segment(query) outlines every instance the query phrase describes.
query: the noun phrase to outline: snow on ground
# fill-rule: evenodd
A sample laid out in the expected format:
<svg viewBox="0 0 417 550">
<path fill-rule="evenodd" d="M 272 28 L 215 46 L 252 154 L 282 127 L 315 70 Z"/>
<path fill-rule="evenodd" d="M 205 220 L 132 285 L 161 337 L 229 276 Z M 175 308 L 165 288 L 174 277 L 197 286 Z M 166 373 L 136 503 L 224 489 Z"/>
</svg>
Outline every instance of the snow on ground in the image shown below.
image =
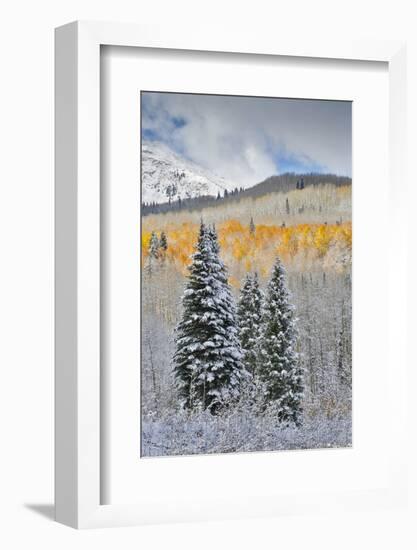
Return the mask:
<svg viewBox="0 0 417 550">
<path fill-rule="evenodd" d="M 241 411 L 214 416 L 207 412 L 193 413 L 180 412 L 169 414 L 162 418 L 156 418 L 151 415 L 143 417 L 142 426 L 142 456 L 159 456 L 264 451 L 350 447 L 352 439 L 351 414 L 331 418 L 321 416 L 305 419 L 301 427 L 280 424 L 270 415 L 257 415 Z"/>
</svg>

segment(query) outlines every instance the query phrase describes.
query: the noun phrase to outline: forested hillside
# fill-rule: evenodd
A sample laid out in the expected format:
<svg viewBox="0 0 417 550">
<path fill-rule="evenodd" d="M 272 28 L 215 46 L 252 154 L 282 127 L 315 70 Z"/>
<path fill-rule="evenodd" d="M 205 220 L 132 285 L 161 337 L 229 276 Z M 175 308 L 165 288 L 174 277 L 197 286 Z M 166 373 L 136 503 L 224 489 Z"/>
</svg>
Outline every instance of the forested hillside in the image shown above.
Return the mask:
<svg viewBox="0 0 417 550">
<path fill-rule="evenodd" d="M 300 177 L 291 190 L 251 196 L 243 194 L 238 198 L 219 200 L 204 208 L 147 215 L 142 218 L 142 447 L 145 456 L 174 454 L 346 446 L 351 443 L 351 261 L 352 239 L 351 212 L 351 186 L 336 183 L 300 185 Z M 206 393 L 198 393 L 194 381 L 178 393 L 174 369 L 180 339 L 185 338 L 193 352 L 214 338 L 201 340 L 198 331 L 179 335 L 177 327 L 188 327 L 189 315 L 202 311 L 202 306 L 190 301 L 196 288 L 211 288 L 211 284 L 192 282 L 192 273 L 200 264 L 196 253 L 202 221 L 215 233 L 215 243 L 210 261 L 219 266 L 220 281 L 234 305 L 242 364 L 252 375 L 252 383 L 242 385 L 238 396 L 214 415 Z M 299 406 L 287 396 L 296 395 L 291 388 L 271 385 L 271 376 L 277 366 L 266 364 L 265 360 L 274 354 L 267 331 L 268 317 L 273 328 L 281 308 L 267 312 L 267 305 L 282 298 L 294 312 L 294 328 L 289 333 L 288 361 L 294 364 L 294 380 L 302 379 Z M 249 354 L 245 353 L 247 325 L 252 335 L 259 331 L 259 344 L 248 346 Z M 247 314 L 252 306 L 248 296 L 259 296 L 256 317 Z M 194 396 L 188 407 L 181 408 L 179 397 L 190 395 Z M 206 370 L 194 379 L 206 380 L 206 391 L 211 388 Z M 190 354 L 183 353 L 180 364 L 186 367 Z M 279 396 L 265 403 L 266 395 L 273 396 L 276 386 Z M 203 364 L 197 355 L 189 365 Z M 251 322 L 258 317 L 257 326 Z"/>
<path fill-rule="evenodd" d="M 340 187 L 351 186 L 351 179 L 331 174 L 303 174 L 288 173 L 280 175 L 272 176 L 264 181 L 246 189 L 236 187 L 228 190 L 219 191 L 216 196 L 206 195 L 195 197 L 174 199 L 164 202 L 159 203 L 142 201 L 142 215 L 145 216 L 151 214 L 185 210 L 191 211 L 200 210 L 212 206 L 216 206 L 219 201 L 227 203 L 235 203 L 246 198 L 257 198 L 276 193 L 287 193 L 293 190 L 303 190 L 310 187 L 322 187 L 326 185 L 331 186 Z"/>
</svg>

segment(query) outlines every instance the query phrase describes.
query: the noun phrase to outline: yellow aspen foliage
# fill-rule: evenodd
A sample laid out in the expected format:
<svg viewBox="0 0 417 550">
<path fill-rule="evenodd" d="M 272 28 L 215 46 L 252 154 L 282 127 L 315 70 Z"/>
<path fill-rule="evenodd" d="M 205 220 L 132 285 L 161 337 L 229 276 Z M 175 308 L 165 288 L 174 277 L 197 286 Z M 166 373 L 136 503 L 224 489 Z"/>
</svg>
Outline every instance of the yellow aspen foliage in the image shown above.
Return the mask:
<svg viewBox="0 0 417 550">
<path fill-rule="evenodd" d="M 281 256 L 284 262 L 289 265 L 294 261 L 301 261 L 305 258 L 323 263 L 323 259 L 331 248 L 332 258 L 336 252 L 349 257 L 351 253 L 352 239 L 352 226 L 350 222 L 335 224 L 301 224 L 285 227 L 278 225 L 257 224 L 255 234 L 251 233 L 249 227 L 236 220 L 232 219 L 216 225 L 219 237 L 219 243 L 221 247 L 221 254 L 228 268 L 232 280 L 247 271 L 257 270 L 261 276 L 266 276 L 277 254 Z M 167 237 L 168 247 L 166 253 L 166 260 L 172 264 L 180 273 L 185 274 L 190 263 L 196 242 L 199 229 L 199 224 L 186 222 L 178 225 L 168 224 L 162 227 L 147 227 L 142 234 L 142 260 L 146 261 L 152 229 L 159 234 L 162 229 Z M 326 266 L 332 265 L 331 261 L 327 262 Z"/>
<path fill-rule="evenodd" d="M 322 225 L 315 230 L 314 239 L 314 244 L 320 256 L 323 256 L 327 250 L 332 237 L 330 233 L 328 225 Z"/>
<path fill-rule="evenodd" d="M 151 232 L 143 232 L 142 235 L 142 254 L 147 257 L 148 253 L 150 240 L 151 236 Z"/>
</svg>

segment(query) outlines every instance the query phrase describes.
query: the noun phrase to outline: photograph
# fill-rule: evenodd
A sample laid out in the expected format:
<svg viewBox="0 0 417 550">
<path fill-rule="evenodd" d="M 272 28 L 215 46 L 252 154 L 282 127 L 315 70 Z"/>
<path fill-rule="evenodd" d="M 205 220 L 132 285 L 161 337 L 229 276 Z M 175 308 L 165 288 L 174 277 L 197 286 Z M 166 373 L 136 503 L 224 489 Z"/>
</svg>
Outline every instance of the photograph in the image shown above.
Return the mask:
<svg viewBox="0 0 417 550">
<path fill-rule="evenodd" d="M 130 2 L 18 0 L 2 3 L 2 116 L 3 139 L 1 214 L 1 390 L 2 496 L 0 550 L 115 550 L 269 550 L 417 550 L 417 373 L 414 340 L 417 329 L 417 224 L 414 219 L 417 197 L 414 161 L 417 149 L 417 44 L 415 2 L 299 2 L 177 1 Z"/>
<path fill-rule="evenodd" d="M 140 91 L 140 173 L 141 271 L 140 282 L 140 394 L 138 398 L 140 421 L 140 457 L 145 457 L 341 448 L 352 446 L 352 101 L 146 91 Z"/>
</svg>

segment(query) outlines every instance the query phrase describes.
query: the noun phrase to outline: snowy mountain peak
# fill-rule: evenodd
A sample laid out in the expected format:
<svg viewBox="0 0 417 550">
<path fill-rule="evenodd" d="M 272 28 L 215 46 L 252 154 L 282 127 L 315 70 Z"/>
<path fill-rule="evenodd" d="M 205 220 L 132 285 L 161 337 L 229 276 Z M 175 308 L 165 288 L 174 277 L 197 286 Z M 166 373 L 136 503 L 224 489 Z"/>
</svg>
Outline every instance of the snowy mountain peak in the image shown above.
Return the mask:
<svg viewBox="0 0 417 550">
<path fill-rule="evenodd" d="M 162 143 L 143 140 L 142 145 L 142 203 L 165 203 L 170 200 L 174 201 L 180 199 L 192 198 L 202 196 L 217 196 L 219 192 L 223 196 L 225 190 L 230 191 L 235 188 L 235 184 L 187 159 L 180 156 Z"/>
</svg>

